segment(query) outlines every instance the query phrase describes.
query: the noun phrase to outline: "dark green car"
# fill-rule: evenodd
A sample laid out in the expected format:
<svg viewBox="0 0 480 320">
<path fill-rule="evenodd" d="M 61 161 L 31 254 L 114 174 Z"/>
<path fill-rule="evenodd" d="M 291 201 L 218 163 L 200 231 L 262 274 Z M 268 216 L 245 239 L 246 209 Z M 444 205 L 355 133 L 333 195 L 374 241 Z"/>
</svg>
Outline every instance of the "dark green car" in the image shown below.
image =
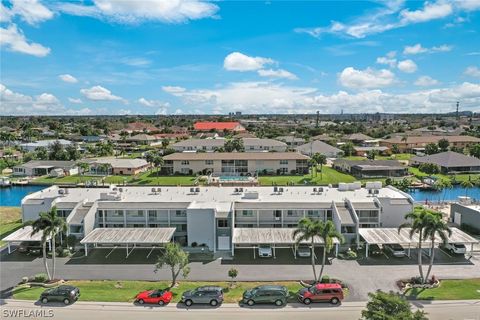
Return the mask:
<svg viewBox="0 0 480 320">
<path fill-rule="evenodd" d="M 39 300 L 44 304 L 55 301 L 62 302 L 67 305 L 77 300 L 80 295 L 79 288 L 72 286 L 62 285 L 57 287 L 48 289 L 42 292 Z"/>
<path fill-rule="evenodd" d="M 289 293 L 288 289 L 284 286 L 276 285 L 262 285 L 264 286 L 259 286 L 244 292 L 242 302 L 252 307 L 255 304 L 274 304 L 277 306 L 281 306 L 286 304 Z"/>
</svg>

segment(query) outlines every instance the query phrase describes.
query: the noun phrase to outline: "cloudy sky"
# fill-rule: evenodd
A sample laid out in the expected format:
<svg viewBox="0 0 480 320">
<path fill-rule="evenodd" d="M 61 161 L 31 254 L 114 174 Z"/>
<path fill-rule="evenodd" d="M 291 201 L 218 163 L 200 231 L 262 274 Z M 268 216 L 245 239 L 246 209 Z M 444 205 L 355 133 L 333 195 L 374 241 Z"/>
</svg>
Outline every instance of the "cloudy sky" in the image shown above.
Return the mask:
<svg viewBox="0 0 480 320">
<path fill-rule="evenodd" d="M 65 114 L 224 114 L 234 110 L 249 113 L 312 113 L 319 109 L 322 113 L 352 112 L 445 112 L 454 110 L 455 101 L 460 101 L 462 110 L 480 111 L 480 0 L 399 1 L 309 1 L 305 2 L 269 1 L 125 0 L 46 1 L 34 0 L 1 0 L 0 22 L 1 66 L 0 83 L 0 115 Z"/>
</svg>

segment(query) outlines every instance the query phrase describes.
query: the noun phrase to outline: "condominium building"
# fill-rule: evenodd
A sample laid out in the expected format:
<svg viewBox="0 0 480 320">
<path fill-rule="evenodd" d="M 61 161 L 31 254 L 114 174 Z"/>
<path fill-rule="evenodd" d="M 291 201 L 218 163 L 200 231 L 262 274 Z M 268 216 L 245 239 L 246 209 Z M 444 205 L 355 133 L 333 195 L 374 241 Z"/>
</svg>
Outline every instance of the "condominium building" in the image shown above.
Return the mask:
<svg viewBox="0 0 480 320">
<path fill-rule="evenodd" d="M 26 196 L 22 201 L 23 221 L 36 219 L 41 212 L 56 206 L 58 213 L 67 219 L 68 233 L 83 239 L 92 233 L 113 231 L 120 235 L 124 227 L 126 232 L 146 232 L 160 229 L 171 230 L 174 241 L 190 246 L 195 243 L 199 245 L 203 244 L 212 251 L 233 251 L 235 233 L 245 230 L 261 235 L 279 229 L 287 231 L 296 227 L 300 219 L 304 217 L 326 221 L 331 220 L 339 231 L 346 237 L 349 244 L 355 241 L 361 228 L 389 227 L 397 227 L 404 222 L 404 216 L 413 209 L 413 201 L 410 196 L 392 187 L 381 187 L 381 183 L 369 182 L 365 188 L 361 188 L 359 183 L 344 184 L 339 188 L 303 186 L 299 187 L 250 187 L 246 188 L 230 187 L 139 187 L 79 188 L 65 189 L 53 186 Z"/>
<path fill-rule="evenodd" d="M 171 145 L 171 148 L 178 152 L 192 152 L 196 151 L 207 152 L 212 152 L 220 148 L 224 147 L 226 139 L 222 138 L 215 139 L 190 139 L 181 141 Z M 287 144 L 283 142 L 271 139 L 251 138 L 242 138 L 245 153 L 246 152 L 268 152 L 272 151 L 277 152 L 285 152 L 287 149 Z"/>
<path fill-rule="evenodd" d="M 309 157 L 295 152 L 236 152 L 228 153 L 224 152 L 204 153 L 193 153 L 184 152 L 180 153 L 174 153 L 164 157 L 164 164 L 162 168 L 165 174 L 190 174 L 199 173 L 206 174 L 235 175 L 241 175 L 254 174 L 258 172 L 280 174 L 303 174 L 308 172 L 308 163 Z"/>
</svg>

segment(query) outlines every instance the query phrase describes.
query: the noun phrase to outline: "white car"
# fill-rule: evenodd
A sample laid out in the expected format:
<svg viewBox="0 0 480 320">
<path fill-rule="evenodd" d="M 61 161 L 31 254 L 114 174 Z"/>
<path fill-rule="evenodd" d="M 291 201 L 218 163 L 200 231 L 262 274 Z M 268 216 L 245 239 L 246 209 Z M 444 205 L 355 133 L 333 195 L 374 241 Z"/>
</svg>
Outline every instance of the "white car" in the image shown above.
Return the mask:
<svg viewBox="0 0 480 320">
<path fill-rule="evenodd" d="M 300 245 L 297 249 L 297 255 L 298 257 L 307 258 L 311 257 L 311 250 L 308 246 L 304 245 Z"/>
<path fill-rule="evenodd" d="M 464 244 L 451 243 L 447 243 L 446 245 L 445 243 L 445 249 L 450 251 L 451 253 L 458 254 L 465 254 L 466 252 L 466 248 Z"/>
<path fill-rule="evenodd" d="M 395 257 L 403 257 L 407 256 L 407 255 L 404 248 L 399 244 L 392 244 L 388 245 L 385 245 L 384 248 L 388 251 Z"/>
<path fill-rule="evenodd" d="M 272 257 L 272 247 L 269 245 L 260 245 L 258 248 L 258 253 L 259 257 L 267 258 Z"/>
</svg>

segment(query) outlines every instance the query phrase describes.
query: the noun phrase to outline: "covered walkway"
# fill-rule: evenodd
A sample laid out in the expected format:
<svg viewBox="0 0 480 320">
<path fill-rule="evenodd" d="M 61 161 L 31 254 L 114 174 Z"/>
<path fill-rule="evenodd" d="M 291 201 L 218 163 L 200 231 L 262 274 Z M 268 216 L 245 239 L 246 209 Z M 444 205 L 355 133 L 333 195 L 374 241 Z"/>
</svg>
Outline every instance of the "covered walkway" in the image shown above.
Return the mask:
<svg viewBox="0 0 480 320">
<path fill-rule="evenodd" d="M 176 228 L 96 228 L 86 236 L 79 242 L 85 246 L 85 256 L 88 256 L 88 246 L 93 245 L 94 247 L 109 248 L 113 249 L 105 256 L 108 257 L 115 249 L 124 247 L 126 250 L 126 259 L 135 248 L 152 248 L 146 257 L 148 258 L 155 248 L 158 248 L 163 246 L 171 241 Z"/>
</svg>

